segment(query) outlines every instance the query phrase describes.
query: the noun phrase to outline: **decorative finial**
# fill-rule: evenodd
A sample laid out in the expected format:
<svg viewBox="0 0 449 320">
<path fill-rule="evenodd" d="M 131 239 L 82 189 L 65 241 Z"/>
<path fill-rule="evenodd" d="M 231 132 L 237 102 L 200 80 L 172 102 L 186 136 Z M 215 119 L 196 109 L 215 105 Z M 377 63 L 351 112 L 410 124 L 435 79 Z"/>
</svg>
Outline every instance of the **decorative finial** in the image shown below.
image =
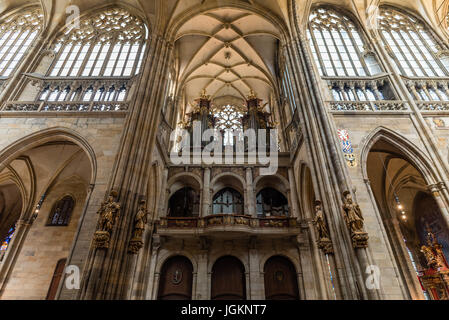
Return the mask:
<svg viewBox="0 0 449 320">
<path fill-rule="evenodd" d="M 205 88 L 201 91 L 200 96 L 201 94 L 201 99 L 204 99 L 209 100 L 210 98 L 209 94 L 208 96 L 207 93 L 207 92 Z"/>
<path fill-rule="evenodd" d="M 257 96 L 253 90 L 251 88 L 249 96 L 246 98 L 249 100 L 257 99 Z"/>
</svg>

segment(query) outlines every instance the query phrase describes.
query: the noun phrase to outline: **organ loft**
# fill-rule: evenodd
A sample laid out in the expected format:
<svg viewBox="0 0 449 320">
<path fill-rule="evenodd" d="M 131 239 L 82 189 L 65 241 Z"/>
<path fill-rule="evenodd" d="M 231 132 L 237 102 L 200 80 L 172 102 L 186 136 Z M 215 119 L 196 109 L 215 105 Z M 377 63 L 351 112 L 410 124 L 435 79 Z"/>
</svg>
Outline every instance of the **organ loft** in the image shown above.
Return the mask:
<svg viewBox="0 0 449 320">
<path fill-rule="evenodd" d="M 449 1 L 443 0 L 339 1 L 269 0 L 90 0 L 0 0 L 0 300 L 449 300 Z M 79 276 L 73 287 L 66 284 L 74 269 Z"/>
</svg>

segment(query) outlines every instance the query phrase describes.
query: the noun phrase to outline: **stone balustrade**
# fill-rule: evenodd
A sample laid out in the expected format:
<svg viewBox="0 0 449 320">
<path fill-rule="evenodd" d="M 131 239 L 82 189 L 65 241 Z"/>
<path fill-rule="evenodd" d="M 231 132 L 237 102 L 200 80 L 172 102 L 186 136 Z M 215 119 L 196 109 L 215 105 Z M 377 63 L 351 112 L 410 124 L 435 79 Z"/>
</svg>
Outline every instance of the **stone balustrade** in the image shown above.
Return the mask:
<svg viewBox="0 0 449 320">
<path fill-rule="evenodd" d="M 88 102 L 80 101 L 61 101 L 63 102 L 55 101 L 52 102 L 48 101 L 39 101 L 35 102 L 6 102 L 0 110 L 3 112 L 108 112 L 127 111 L 130 105 L 126 102 L 95 101 Z"/>
<path fill-rule="evenodd" d="M 385 100 L 381 101 L 330 101 L 328 102 L 330 110 L 334 112 L 343 111 L 366 111 L 370 112 L 389 111 L 408 111 L 409 109 L 408 104 L 402 101 L 388 101 Z"/>
<path fill-rule="evenodd" d="M 265 233 L 285 235 L 286 234 L 299 234 L 299 225 L 296 218 L 286 217 L 270 217 L 258 218 L 246 215 L 216 214 L 202 218 L 196 217 L 183 218 L 165 217 L 161 218 L 157 225 L 158 234 L 164 235 L 189 234 L 205 234 L 212 232 L 253 233 Z"/>
</svg>

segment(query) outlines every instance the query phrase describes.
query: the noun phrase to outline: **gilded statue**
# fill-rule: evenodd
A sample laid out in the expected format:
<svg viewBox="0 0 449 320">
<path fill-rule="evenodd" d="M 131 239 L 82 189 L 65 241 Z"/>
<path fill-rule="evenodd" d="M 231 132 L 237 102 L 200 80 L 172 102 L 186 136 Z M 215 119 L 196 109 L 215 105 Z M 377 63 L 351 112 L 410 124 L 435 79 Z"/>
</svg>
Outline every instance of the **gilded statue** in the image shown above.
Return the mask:
<svg viewBox="0 0 449 320">
<path fill-rule="evenodd" d="M 103 203 L 97 213 L 101 216 L 97 226 L 97 231 L 105 231 L 111 233 L 116 222 L 119 216 L 120 209 L 120 205 L 113 200 L 117 197 L 117 192 L 111 191 L 107 201 Z"/>
<path fill-rule="evenodd" d="M 116 191 L 111 191 L 107 200 L 108 201 L 103 202 L 100 208 L 97 213 L 101 216 L 100 217 L 97 225 L 97 229 L 94 235 L 94 243 L 96 248 L 100 248 L 107 249 L 109 246 L 110 237 L 113 230 L 113 228 L 117 221 L 120 213 L 120 204 L 114 201 L 118 195 Z"/>
</svg>

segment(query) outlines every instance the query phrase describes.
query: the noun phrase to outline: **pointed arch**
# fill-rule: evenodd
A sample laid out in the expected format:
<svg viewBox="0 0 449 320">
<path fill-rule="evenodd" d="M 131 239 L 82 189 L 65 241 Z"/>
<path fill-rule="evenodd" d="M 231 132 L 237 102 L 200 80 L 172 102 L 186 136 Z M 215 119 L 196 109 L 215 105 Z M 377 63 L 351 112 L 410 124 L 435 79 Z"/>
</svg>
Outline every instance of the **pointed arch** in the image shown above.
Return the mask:
<svg viewBox="0 0 449 320">
<path fill-rule="evenodd" d="M 361 154 L 361 163 L 366 164 L 367 162 L 368 156 L 373 146 L 381 140 L 383 140 L 390 144 L 402 153 L 411 164 L 422 174 L 428 185 L 436 183 L 439 180 L 438 175 L 433 168 L 432 161 L 429 157 L 424 154 L 425 153 L 407 139 L 400 134 L 388 128 L 382 126 L 377 128 L 364 139 L 365 141 Z M 364 179 L 368 179 L 367 165 L 363 165 L 362 168 L 362 174 Z"/>
<path fill-rule="evenodd" d="M 90 183 L 91 185 L 95 184 L 97 172 L 97 162 L 95 152 L 87 140 L 75 131 L 67 128 L 59 127 L 52 128 L 46 129 L 31 134 L 24 137 L 11 144 L 2 150 L 0 152 L 0 171 L 4 169 L 10 162 L 25 152 L 46 143 L 54 141 L 66 141 L 74 143 L 82 149 L 86 154 L 89 160 L 91 167 L 91 178 Z"/>
</svg>

